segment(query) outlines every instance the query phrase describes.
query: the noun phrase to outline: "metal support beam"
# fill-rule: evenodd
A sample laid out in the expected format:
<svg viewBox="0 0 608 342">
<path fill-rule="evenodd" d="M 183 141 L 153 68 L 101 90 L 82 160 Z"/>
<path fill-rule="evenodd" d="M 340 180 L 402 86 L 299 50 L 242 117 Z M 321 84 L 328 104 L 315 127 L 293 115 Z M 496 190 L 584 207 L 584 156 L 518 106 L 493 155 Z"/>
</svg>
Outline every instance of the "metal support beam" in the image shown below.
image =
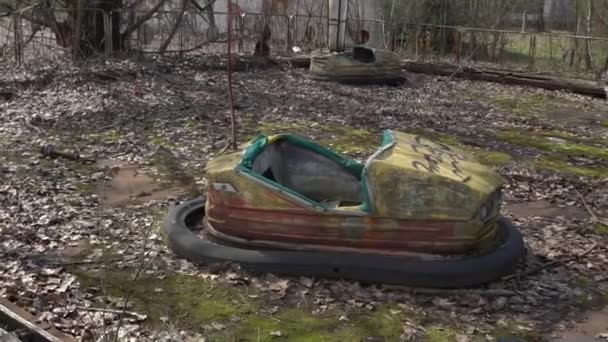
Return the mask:
<svg viewBox="0 0 608 342">
<path fill-rule="evenodd" d="M 328 44 L 330 51 L 343 52 L 345 48 L 346 22 L 348 6 L 348 0 L 329 0 L 329 39 Z"/>
</svg>

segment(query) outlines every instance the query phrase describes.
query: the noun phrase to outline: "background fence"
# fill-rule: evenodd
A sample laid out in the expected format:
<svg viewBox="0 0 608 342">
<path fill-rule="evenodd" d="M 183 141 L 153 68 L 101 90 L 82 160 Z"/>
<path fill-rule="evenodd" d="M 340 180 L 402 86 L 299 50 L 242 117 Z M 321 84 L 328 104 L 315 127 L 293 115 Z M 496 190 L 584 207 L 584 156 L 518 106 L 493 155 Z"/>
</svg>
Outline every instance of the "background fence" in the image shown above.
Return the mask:
<svg viewBox="0 0 608 342">
<path fill-rule="evenodd" d="M 33 14 L 20 14 L 0 19 L 0 62 L 27 66 L 49 62 L 68 62 L 80 54 L 102 59 L 114 57 L 133 58 L 144 55 L 193 54 L 214 54 L 226 52 L 228 14 L 216 12 L 205 15 L 199 12 L 177 11 L 159 11 L 148 18 L 145 13 L 86 11 L 76 14 L 66 11 L 55 11 L 56 26 L 42 25 Z M 574 36 L 567 34 L 497 30 L 365 20 L 350 18 L 348 22 L 349 45 L 367 43 L 399 52 L 405 58 L 415 60 L 480 63 L 502 68 L 524 70 L 595 79 L 600 72 L 608 68 L 608 38 Z M 246 13 L 232 17 L 234 51 L 251 54 L 264 27 L 268 27 L 272 33 L 270 44 L 273 55 L 293 54 L 293 47 L 299 47 L 304 53 L 326 46 L 328 23 L 326 17 L 308 15 L 286 16 Z M 72 32 L 66 23 L 79 19 L 87 32 Z"/>
</svg>

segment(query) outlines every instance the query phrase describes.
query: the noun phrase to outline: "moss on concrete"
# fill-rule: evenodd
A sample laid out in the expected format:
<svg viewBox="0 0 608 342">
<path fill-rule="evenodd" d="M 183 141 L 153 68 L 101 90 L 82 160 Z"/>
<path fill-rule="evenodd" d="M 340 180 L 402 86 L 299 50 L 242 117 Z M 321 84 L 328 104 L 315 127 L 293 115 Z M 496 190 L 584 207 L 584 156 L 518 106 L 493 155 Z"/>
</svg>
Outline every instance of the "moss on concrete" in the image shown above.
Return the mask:
<svg viewBox="0 0 608 342">
<path fill-rule="evenodd" d="M 153 145 L 158 146 L 173 147 L 174 145 L 166 139 L 163 137 L 154 135 L 148 138 L 149 143 Z"/>
<path fill-rule="evenodd" d="M 580 156 L 604 160 L 608 160 L 608 150 L 604 147 L 600 147 L 583 144 L 560 138 L 564 141 L 551 140 L 550 137 L 538 136 L 529 132 L 509 131 L 496 132 L 497 137 L 502 140 L 509 143 L 522 146 L 531 147 L 544 151 L 564 155 Z"/>
<path fill-rule="evenodd" d="M 102 144 L 115 143 L 119 141 L 123 138 L 123 134 L 118 129 L 110 129 L 103 131 L 95 131 L 92 129 L 78 129 L 80 130 L 66 131 L 51 130 L 50 135 L 51 140 L 58 148 L 70 150 L 76 147 L 82 147 L 82 145 L 91 144 Z"/>
<path fill-rule="evenodd" d="M 574 112 L 584 110 L 579 103 L 553 94 L 531 94 L 527 92 L 502 94 L 491 96 L 485 101 L 494 107 L 504 112 L 511 113 L 523 116 L 543 116 L 550 113 L 566 110 Z"/>
<path fill-rule="evenodd" d="M 122 270 L 109 270 L 98 272 L 81 269 L 72 270 L 84 289 L 96 288 L 103 291 L 105 295 L 122 298 L 128 295 L 132 306 L 130 310 L 146 314 L 149 318 L 145 323 L 152 326 L 163 327 L 168 319 L 170 323 L 178 328 L 201 331 L 212 323 L 220 323 L 226 328 L 219 331 L 207 331 L 206 335 L 209 341 L 299 341 L 304 342 L 329 341 L 398 341 L 402 331 L 405 320 L 416 323 L 416 318 L 413 314 L 401 311 L 391 307 L 381 307 L 373 311 L 364 310 L 347 314 L 348 320 L 340 320 L 341 313 L 332 312 L 321 315 L 313 315 L 310 309 L 287 307 L 272 315 L 261 313 L 261 306 L 264 301 L 263 294 L 251 288 L 234 287 L 193 276 L 174 274 L 161 279 L 142 274 L 139 279 L 131 281 L 135 272 Z M 448 328 L 432 328 L 426 335 L 427 341 L 435 342 L 454 341 L 458 331 Z"/>
<path fill-rule="evenodd" d="M 199 121 L 193 120 L 187 119 L 189 120 L 185 120 L 183 124 L 183 128 L 187 131 L 192 132 L 200 132 L 204 129 L 204 125 Z"/>
<path fill-rule="evenodd" d="M 448 328 L 442 328 L 435 327 L 427 329 L 426 336 L 426 341 L 431 342 L 457 342 L 458 332 L 452 329 Z"/>
<path fill-rule="evenodd" d="M 255 314 L 245 317 L 227 332 L 218 334 L 211 339 L 214 341 L 312 341 L 340 342 L 345 341 L 397 341 L 402 331 L 403 321 L 408 318 L 407 314 L 385 307 L 372 312 L 366 311 L 348 314 L 348 320 L 340 321 L 339 314 L 331 313 L 318 316 L 312 315 L 309 310 L 289 308 L 272 316 Z M 277 336 L 276 332 L 280 332 L 281 336 Z"/>
<path fill-rule="evenodd" d="M 540 94 L 535 94 L 527 96 L 505 95 L 499 95 L 491 97 L 490 100 L 496 107 L 502 111 L 522 115 L 533 115 L 545 112 L 549 109 L 555 107 L 555 103 L 554 100 L 547 96 Z"/>
<path fill-rule="evenodd" d="M 372 153 L 380 144 L 381 140 L 381 136 L 380 132 L 375 133 L 347 125 L 343 125 L 335 123 L 320 123 L 302 120 L 287 122 L 266 122 L 258 123 L 250 120 L 244 122 L 242 135 L 241 139 L 249 140 L 260 134 L 266 134 L 291 133 L 301 135 L 309 138 L 322 145 L 341 153 Z"/>
<path fill-rule="evenodd" d="M 371 154 L 380 146 L 381 138 L 381 132 L 372 132 L 350 126 L 331 123 L 318 123 L 303 121 L 294 121 L 289 123 L 279 122 L 267 122 L 259 124 L 246 123 L 243 136 L 247 141 L 253 138 L 258 134 L 273 134 L 289 132 L 309 137 L 318 143 L 339 152 L 347 154 Z M 408 133 L 419 135 L 431 140 L 460 148 L 474 155 L 480 162 L 489 166 L 499 166 L 507 164 L 513 160 L 510 154 L 504 152 L 475 149 L 462 143 L 458 137 L 449 134 L 424 130 L 413 130 Z"/>
<path fill-rule="evenodd" d="M 574 166 L 563 160 L 557 158 L 545 157 L 532 162 L 532 166 L 541 169 L 547 170 L 579 176 L 593 178 L 600 178 L 608 176 L 608 168 L 592 167 Z"/>
<path fill-rule="evenodd" d="M 198 196 L 198 190 L 194 176 L 183 168 L 181 163 L 165 145 L 160 145 L 160 148 L 151 157 L 149 161 L 151 165 L 155 167 L 159 174 L 159 179 L 165 186 L 176 186 L 187 190 L 190 195 Z"/>
<path fill-rule="evenodd" d="M 513 159 L 511 155 L 507 153 L 498 151 L 476 150 L 472 150 L 473 155 L 479 160 L 482 164 L 490 166 L 501 166 L 509 164 Z"/>
<path fill-rule="evenodd" d="M 331 135 L 320 140 L 320 143 L 326 145 L 335 150 L 342 153 L 370 153 L 376 150 L 380 146 L 381 138 L 380 134 L 375 134 L 368 131 L 347 126 L 333 124 L 325 127 Z"/>
<path fill-rule="evenodd" d="M 608 161 L 608 148 L 605 147 L 603 140 L 585 138 L 581 138 L 567 132 L 555 131 L 532 132 L 511 130 L 496 132 L 497 138 L 511 144 L 535 149 L 543 153 L 538 159 L 530 163 L 531 167 L 579 176 L 594 178 L 606 177 L 608 174 L 608 168 L 602 167 L 577 166 L 569 163 L 568 156 L 582 157 L 594 159 L 601 161 Z"/>
<path fill-rule="evenodd" d="M 114 271 L 93 274 L 88 272 L 76 271 L 74 273 L 85 288 L 92 287 L 103 288 L 108 296 L 123 297 L 129 295 L 136 311 L 149 315 L 149 323 L 153 325 L 163 324 L 163 317 L 168 317 L 175 325 L 187 327 L 196 327 L 213 322 L 222 322 L 227 321 L 232 317 L 251 314 L 257 309 L 257 302 L 249 297 L 237 288 L 226 285 L 217 284 L 195 276 L 174 275 L 161 279 L 143 276 L 132 282 L 134 272 Z M 251 295 L 253 290 L 249 289 Z"/>
<path fill-rule="evenodd" d="M 338 335 L 345 338 L 352 337 L 352 340 L 359 340 L 372 339 L 388 341 L 397 341 L 402 332 L 403 323 L 405 319 L 416 320 L 412 315 L 389 307 L 381 307 L 374 311 L 360 317 L 354 320 L 351 326 L 338 332 Z"/>
<path fill-rule="evenodd" d="M 602 122 L 602 126 L 608 128 L 608 120 Z"/>
<path fill-rule="evenodd" d="M 245 318 L 235 326 L 230 328 L 228 333 L 218 334 L 211 340 L 216 341 L 337 341 L 333 335 L 333 331 L 340 324 L 335 318 L 327 317 L 317 317 L 313 316 L 308 312 L 301 309 L 288 309 L 272 316 L 266 315 L 251 315 Z"/>
<path fill-rule="evenodd" d="M 601 223 L 596 223 L 594 226 L 594 231 L 598 234 L 608 234 L 608 226 L 605 225 Z"/>
<path fill-rule="evenodd" d="M 535 342 L 546 341 L 543 335 L 541 332 L 531 331 L 523 329 L 515 322 L 511 322 L 508 326 L 504 327 L 497 328 L 494 332 L 494 336 L 497 338 L 505 338 L 509 341 L 509 338 L 516 341 L 520 340 L 528 342 Z"/>
<path fill-rule="evenodd" d="M 96 133 L 89 133 L 84 135 L 83 138 L 93 143 L 116 142 L 118 142 L 123 136 L 119 131 L 115 129 L 105 131 Z"/>
</svg>

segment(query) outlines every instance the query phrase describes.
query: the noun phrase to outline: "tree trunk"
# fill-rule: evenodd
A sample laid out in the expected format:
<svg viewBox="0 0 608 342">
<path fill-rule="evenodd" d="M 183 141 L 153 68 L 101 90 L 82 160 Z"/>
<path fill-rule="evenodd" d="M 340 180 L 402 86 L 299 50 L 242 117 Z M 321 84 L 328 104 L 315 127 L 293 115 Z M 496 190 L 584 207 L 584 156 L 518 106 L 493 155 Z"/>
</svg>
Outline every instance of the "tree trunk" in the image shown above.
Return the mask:
<svg viewBox="0 0 608 342">
<path fill-rule="evenodd" d="M 537 0 L 537 14 L 538 12 L 537 28 L 538 32 L 544 32 L 545 30 L 544 6 L 544 0 Z"/>
<path fill-rule="evenodd" d="M 161 55 L 165 53 L 175 35 L 181 28 L 184 16 L 186 11 L 188 7 L 189 1 L 183 0 L 182 7 L 180 12 L 177 16 L 175 20 L 174 24 L 168 36 L 161 46 L 159 52 Z"/>
<path fill-rule="evenodd" d="M 570 63 L 570 67 L 575 67 L 575 69 L 579 69 L 580 57 L 579 59 L 580 49 L 579 38 L 573 38 L 573 44 Z M 576 30 L 575 35 L 579 36 L 581 32 L 581 24 L 582 18 L 580 0 L 576 0 L 575 4 L 576 6 Z"/>
<path fill-rule="evenodd" d="M 79 50 L 73 52 L 75 57 L 86 58 L 95 55 L 125 49 L 127 45 L 125 41 L 121 41 L 120 22 L 120 13 L 117 11 L 122 8 L 122 0 L 80 0 L 77 9 L 71 22 L 63 22 L 59 23 L 60 27 L 64 25 L 71 35 L 76 35 L 77 43 L 73 44 L 72 49 Z M 111 33 L 111 41 L 106 41 L 106 31 Z M 109 18 L 108 22 L 105 22 L 104 17 Z M 80 12 L 79 8 L 85 9 Z"/>
<path fill-rule="evenodd" d="M 593 64 L 591 51 L 590 40 L 585 38 L 585 66 L 587 71 L 592 70 L 593 68 Z M 591 0 L 587 0 L 587 4 L 586 27 L 586 35 L 591 37 L 592 33 L 592 14 L 593 8 Z"/>
</svg>

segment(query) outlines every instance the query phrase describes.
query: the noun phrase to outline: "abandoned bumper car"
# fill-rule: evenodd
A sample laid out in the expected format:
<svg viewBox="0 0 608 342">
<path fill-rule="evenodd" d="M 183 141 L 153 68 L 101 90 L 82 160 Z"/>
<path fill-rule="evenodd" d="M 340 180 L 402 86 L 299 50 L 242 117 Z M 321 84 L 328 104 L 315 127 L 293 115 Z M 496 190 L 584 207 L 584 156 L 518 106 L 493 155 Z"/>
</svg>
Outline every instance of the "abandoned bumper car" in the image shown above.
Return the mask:
<svg viewBox="0 0 608 342">
<path fill-rule="evenodd" d="M 507 219 L 500 217 L 502 178 L 456 148 L 429 141 L 421 137 L 393 131 L 385 131 L 380 149 L 364 163 L 350 159 L 298 136 L 290 134 L 269 136 L 261 135 L 242 147 L 241 151 L 220 156 L 209 162 L 207 168 L 207 196 L 171 207 L 164 225 L 164 234 L 169 247 L 177 254 L 196 263 L 234 262 L 251 271 L 293 275 L 326 277 L 427 287 L 462 287 L 489 282 L 512 271 L 525 251 L 522 236 Z M 201 223 L 203 228 L 202 235 L 192 231 Z"/>
<path fill-rule="evenodd" d="M 377 84 L 398 86 L 408 82 L 407 78 L 402 74 L 401 67 L 401 61 L 399 55 L 389 50 L 378 49 L 362 46 L 354 46 L 351 51 L 345 52 L 327 52 L 317 51 L 311 56 L 310 73 L 310 78 L 316 80 L 329 81 L 333 81 L 346 84 Z"/>
</svg>

